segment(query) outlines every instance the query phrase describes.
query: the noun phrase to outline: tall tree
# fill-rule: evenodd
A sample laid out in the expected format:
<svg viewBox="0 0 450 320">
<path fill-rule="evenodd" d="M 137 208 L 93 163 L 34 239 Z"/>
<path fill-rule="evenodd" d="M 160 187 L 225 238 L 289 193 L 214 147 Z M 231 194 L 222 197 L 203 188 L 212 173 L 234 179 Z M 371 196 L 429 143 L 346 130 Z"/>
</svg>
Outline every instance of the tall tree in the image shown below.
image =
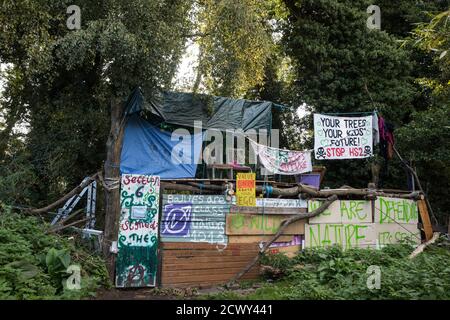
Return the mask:
<svg viewBox="0 0 450 320">
<path fill-rule="evenodd" d="M 367 29 L 366 22 L 368 15 L 366 11 L 371 1 L 359 0 L 355 1 L 345 0 L 284 0 L 289 13 L 284 32 L 284 37 L 287 53 L 295 60 L 296 80 L 292 89 L 296 91 L 299 103 L 306 102 L 310 111 L 322 113 L 360 112 L 377 110 L 386 118 L 398 125 L 406 121 L 413 108 L 412 100 L 416 93 L 413 86 L 412 67 L 407 51 L 401 48 L 394 37 L 383 31 Z M 370 178 L 368 160 L 340 161 L 324 161 L 328 169 L 327 180 L 329 185 L 334 186 L 345 183 L 355 186 L 364 186 Z"/>
<path fill-rule="evenodd" d="M 11 72 L 23 73 L 18 104 L 8 104 L 7 98 L 2 103 L 2 108 L 7 108 L 7 122 L 19 109 L 31 127 L 27 140 L 34 167 L 41 181 L 39 185 L 42 193 L 53 188 L 62 190 L 79 181 L 85 174 L 98 168 L 105 157 L 104 174 L 106 181 L 115 181 L 119 179 L 119 167 L 121 143 L 121 134 L 123 130 L 123 104 L 133 88 L 139 84 L 148 95 L 157 89 L 167 88 L 170 84 L 190 29 L 189 13 L 192 5 L 189 0 L 165 0 L 161 1 L 135 0 L 124 2 L 119 0 L 71 1 L 20 0 L 16 1 L 3 1 L 0 13 L 1 38 L 0 57 L 2 62 L 12 64 Z M 105 252 L 109 258 L 109 246 L 117 235 L 119 210 L 119 189 L 106 191 Z M 81 30 L 68 30 L 66 8 L 73 3 L 81 8 Z M 109 127 L 108 118 L 112 119 Z"/>
<path fill-rule="evenodd" d="M 413 114 L 412 121 L 399 130 L 399 148 L 406 157 L 413 160 L 419 174 L 422 178 L 422 183 L 426 188 L 435 212 L 436 212 L 441 224 L 446 224 L 449 216 L 447 209 L 450 204 L 447 194 L 450 186 L 450 68 L 450 10 L 435 14 L 429 22 L 418 24 L 407 44 L 414 46 L 430 57 L 432 72 L 426 72 L 419 77 L 417 81 L 429 95 L 427 108 Z"/>
<path fill-rule="evenodd" d="M 196 6 L 197 35 L 196 42 L 199 47 L 197 74 L 193 91 L 203 88 L 208 93 L 225 96 L 241 97 L 251 88 L 263 82 L 264 69 L 273 50 L 273 43 L 268 16 L 271 1 L 245 0 L 241 1 L 229 0 L 199 0 Z"/>
</svg>

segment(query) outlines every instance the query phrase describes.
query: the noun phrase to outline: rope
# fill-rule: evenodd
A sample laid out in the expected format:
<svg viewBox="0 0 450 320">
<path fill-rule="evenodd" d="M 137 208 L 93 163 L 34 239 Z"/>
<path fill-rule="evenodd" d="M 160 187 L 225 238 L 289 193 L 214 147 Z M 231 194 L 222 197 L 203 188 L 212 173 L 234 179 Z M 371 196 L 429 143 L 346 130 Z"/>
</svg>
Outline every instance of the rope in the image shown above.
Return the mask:
<svg viewBox="0 0 450 320">
<path fill-rule="evenodd" d="M 102 174 L 100 172 L 98 176 L 99 178 L 99 180 L 102 185 L 106 190 L 111 191 L 120 188 L 120 178 L 104 178 Z"/>
</svg>

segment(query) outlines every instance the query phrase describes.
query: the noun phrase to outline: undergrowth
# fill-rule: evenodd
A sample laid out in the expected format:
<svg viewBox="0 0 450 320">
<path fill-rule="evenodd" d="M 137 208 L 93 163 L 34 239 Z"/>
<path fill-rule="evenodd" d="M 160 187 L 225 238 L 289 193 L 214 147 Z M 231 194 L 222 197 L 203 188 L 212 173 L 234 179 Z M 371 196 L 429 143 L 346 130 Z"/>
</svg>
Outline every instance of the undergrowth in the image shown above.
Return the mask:
<svg viewBox="0 0 450 320">
<path fill-rule="evenodd" d="M 48 233 L 48 225 L 36 217 L 15 213 L 9 207 L 3 206 L 0 202 L 0 299 L 79 299 L 93 296 L 97 288 L 102 285 L 107 285 L 107 273 L 105 265 L 101 258 L 78 245 L 67 237 Z M 72 265 L 79 266 L 81 271 L 80 289 L 71 290 L 67 288 L 67 279 L 73 274 L 67 272 L 67 268 Z"/>
<path fill-rule="evenodd" d="M 262 263 L 282 270 L 284 277 L 271 283 L 265 283 L 262 287 L 247 295 L 243 295 L 231 290 L 208 296 L 207 299 L 331 299 L 335 300 L 348 299 L 450 299 L 450 243 L 442 237 L 437 243 L 426 248 L 424 252 L 412 259 L 408 257 L 412 250 L 411 246 L 399 244 L 387 246 L 380 250 L 370 249 L 353 249 L 344 251 L 337 247 L 314 249 L 305 249 L 294 258 L 290 259 L 281 254 L 263 256 Z M 367 271 L 369 266 L 379 266 L 381 273 L 379 289 L 375 288 L 369 289 L 367 284 L 369 277 L 374 274 Z"/>
</svg>

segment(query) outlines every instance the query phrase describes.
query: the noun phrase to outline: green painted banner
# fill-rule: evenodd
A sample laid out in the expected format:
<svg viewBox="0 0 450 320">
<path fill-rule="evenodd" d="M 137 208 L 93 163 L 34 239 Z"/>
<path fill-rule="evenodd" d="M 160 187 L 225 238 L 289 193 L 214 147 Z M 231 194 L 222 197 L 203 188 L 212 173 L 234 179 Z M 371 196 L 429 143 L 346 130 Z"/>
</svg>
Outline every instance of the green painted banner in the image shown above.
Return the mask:
<svg viewBox="0 0 450 320">
<path fill-rule="evenodd" d="M 118 252 L 116 262 L 116 287 L 150 287 L 155 286 L 158 261 L 157 257 L 158 239 L 158 221 L 160 180 L 159 176 L 133 175 L 122 175 L 121 184 L 121 211 L 118 240 Z"/>
</svg>

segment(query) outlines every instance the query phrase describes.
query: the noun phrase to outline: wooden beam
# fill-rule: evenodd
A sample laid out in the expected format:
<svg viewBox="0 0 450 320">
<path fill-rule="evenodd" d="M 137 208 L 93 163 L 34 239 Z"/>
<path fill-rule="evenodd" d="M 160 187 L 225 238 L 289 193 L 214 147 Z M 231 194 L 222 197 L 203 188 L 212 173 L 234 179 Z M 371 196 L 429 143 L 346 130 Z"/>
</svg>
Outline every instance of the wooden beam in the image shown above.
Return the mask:
<svg viewBox="0 0 450 320">
<path fill-rule="evenodd" d="M 411 259 L 418 255 L 419 254 L 429 245 L 435 242 L 439 237 L 440 233 L 438 232 L 436 232 L 431 238 L 431 239 L 424 243 L 420 245 L 410 254 L 409 258 Z"/>
<path fill-rule="evenodd" d="M 433 231 L 431 223 L 430 218 L 425 200 L 419 200 L 418 202 L 418 206 L 419 212 L 424 230 L 426 241 L 429 241 L 433 236 Z"/>
<path fill-rule="evenodd" d="M 93 181 L 97 178 L 99 173 L 95 173 L 95 174 L 86 179 L 85 181 L 78 186 L 73 189 L 68 193 L 64 196 L 56 201 L 50 204 L 45 207 L 34 209 L 30 209 L 27 211 L 33 214 L 38 214 L 46 212 L 64 203 L 73 196 L 79 193 L 87 186 Z"/>
</svg>

